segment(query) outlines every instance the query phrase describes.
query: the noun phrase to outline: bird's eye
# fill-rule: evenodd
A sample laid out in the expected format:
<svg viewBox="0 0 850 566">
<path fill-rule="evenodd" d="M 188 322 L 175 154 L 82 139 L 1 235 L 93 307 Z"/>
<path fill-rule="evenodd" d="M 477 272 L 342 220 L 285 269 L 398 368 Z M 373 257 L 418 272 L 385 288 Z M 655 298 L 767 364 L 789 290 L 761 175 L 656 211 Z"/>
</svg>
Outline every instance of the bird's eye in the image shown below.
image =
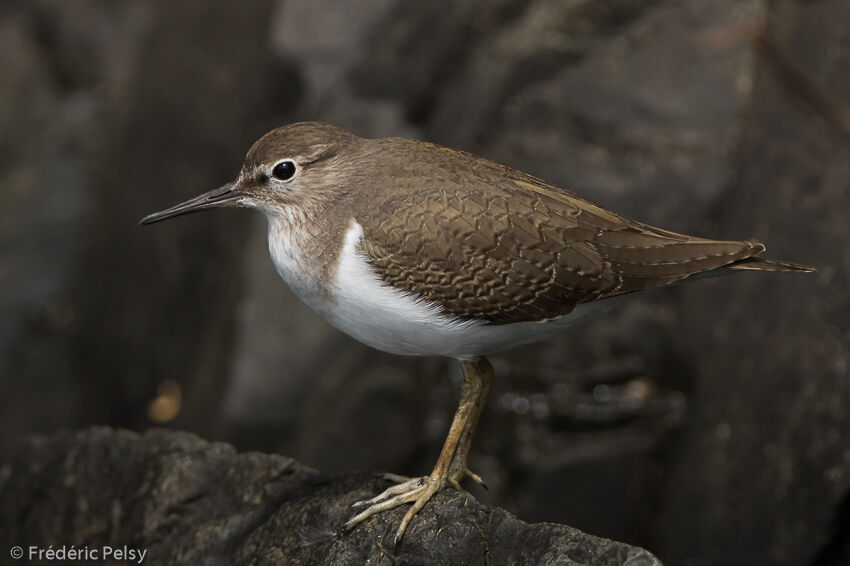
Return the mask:
<svg viewBox="0 0 850 566">
<path fill-rule="evenodd" d="M 272 175 L 276 180 L 285 181 L 290 179 L 296 174 L 296 166 L 293 160 L 284 160 L 277 163 L 272 170 Z"/>
</svg>

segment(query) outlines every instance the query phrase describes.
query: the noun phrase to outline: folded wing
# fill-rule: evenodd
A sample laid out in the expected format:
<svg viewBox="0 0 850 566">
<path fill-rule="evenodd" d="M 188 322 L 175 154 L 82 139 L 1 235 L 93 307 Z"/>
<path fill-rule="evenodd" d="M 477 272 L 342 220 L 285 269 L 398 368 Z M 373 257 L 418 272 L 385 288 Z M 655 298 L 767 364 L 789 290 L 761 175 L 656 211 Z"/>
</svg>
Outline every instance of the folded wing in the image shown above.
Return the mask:
<svg viewBox="0 0 850 566">
<path fill-rule="evenodd" d="M 777 263 L 753 258 L 765 250 L 763 244 L 746 241 L 716 241 L 674 233 L 627 219 L 563 190 L 515 170 L 482 160 L 487 167 L 499 169 L 501 182 L 496 185 L 479 183 L 475 177 L 450 179 L 416 191 L 388 197 L 375 204 L 365 221 L 361 249 L 383 282 L 439 306 L 443 312 L 460 318 L 481 320 L 491 324 L 549 320 L 569 313 L 578 304 L 665 285 L 718 268 L 775 269 Z M 480 178 L 492 180 L 492 174 Z"/>
</svg>

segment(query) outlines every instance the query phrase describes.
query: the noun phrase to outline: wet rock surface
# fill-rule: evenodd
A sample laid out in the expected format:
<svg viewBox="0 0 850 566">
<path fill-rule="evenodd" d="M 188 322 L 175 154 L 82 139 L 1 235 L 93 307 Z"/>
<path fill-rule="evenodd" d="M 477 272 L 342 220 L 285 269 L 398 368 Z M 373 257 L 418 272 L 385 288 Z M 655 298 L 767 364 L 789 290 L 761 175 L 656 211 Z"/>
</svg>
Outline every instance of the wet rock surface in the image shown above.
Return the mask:
<svg viewBox="0 0 850 566">
<path fill-rule="evenodd" d="M 0 543 L 5 548 L 19 546 L 98 548 L 106 545 L 147 550 L 145 564 L 459 564 L 649 566 L 660 564 L 647 550 L 588 535 L 570 527 L 553 524 L 529 524 L 500 509 L 483 506 L 466 492 L 451 490 L 439 494 L 415 518 L 397 549 L 389 545 L 404 509 L 379 514 L 346 533 L 339 528 L 351 515 L 351 503 L 382 491 L 388 483 L 372 472 L 330 477 L 285 456 L 238 452 L 226 443 L 209 443 L 189 433 L 155 430 L 142 435 L 98 427 L 80 432 L 33 438 L 3 468 L 0 477 Z"/>
</svg>

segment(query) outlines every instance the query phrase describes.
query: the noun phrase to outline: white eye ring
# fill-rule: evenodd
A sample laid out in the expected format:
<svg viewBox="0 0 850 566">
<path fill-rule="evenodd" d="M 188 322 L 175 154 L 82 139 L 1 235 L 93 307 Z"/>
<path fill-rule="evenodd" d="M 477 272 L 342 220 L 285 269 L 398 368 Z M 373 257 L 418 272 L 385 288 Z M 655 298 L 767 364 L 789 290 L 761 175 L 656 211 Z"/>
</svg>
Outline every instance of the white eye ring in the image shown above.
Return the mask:
<svg viewBox="0 0 850 566">
<path fill-rule="evenodd" d="M 271 175 L 275 180 L 285 182 L 291 180 L 295 176 L 298 171 L 298 168 L 295 162 L 291 159 L 284 159 L 278 162 L 271 168 Z"/>
</svg>

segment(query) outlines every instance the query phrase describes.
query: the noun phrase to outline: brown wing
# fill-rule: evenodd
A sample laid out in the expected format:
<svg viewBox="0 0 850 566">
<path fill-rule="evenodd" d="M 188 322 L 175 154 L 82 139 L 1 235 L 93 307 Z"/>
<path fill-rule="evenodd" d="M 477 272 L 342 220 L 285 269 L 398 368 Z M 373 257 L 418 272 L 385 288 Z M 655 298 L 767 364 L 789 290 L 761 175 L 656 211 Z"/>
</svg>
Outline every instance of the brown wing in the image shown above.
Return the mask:
<svg viewBox="0 0 850 566">
<path fill-rule="evenodd" d="M 485 174 L 453 179 L 438 186 L 424 186 L 412 191 L 400 191 L 376 202 L 363 223 L 364 236 L 360 247 L 384 282 L 441 306 L 444 312 L 465 319 L 480 319 L 492 324 L 545 320 L 569 313 L 576 304 L 668 284 L 700 272 L 711 270 L 760 253 L 765 248 L 758 243 L 714 241 L 677 234 L 628 220 L 563 190 L 509 168 L 481 160 L 477 162 L 491 169 Z"/>
</svg>

